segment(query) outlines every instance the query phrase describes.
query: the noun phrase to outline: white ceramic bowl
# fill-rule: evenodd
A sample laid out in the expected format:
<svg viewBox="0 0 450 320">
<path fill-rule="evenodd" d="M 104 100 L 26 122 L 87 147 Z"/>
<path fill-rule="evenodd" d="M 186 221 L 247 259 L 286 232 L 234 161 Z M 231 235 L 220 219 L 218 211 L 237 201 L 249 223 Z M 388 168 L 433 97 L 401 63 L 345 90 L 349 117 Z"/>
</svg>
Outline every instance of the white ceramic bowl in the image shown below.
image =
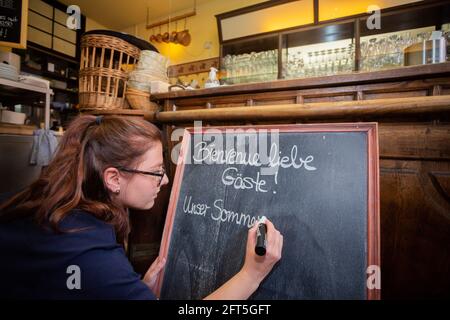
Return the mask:
<svg viewBox="0 0 450 320">
<path fill-rule="evenodd" d="M 163 55 L 157 52 L 149 50 L 142 50 L 141 53 L 140 58 L 138 63 L 153 63 L 167 67 L 169 63 L 169 59 Z"/>
</svg>

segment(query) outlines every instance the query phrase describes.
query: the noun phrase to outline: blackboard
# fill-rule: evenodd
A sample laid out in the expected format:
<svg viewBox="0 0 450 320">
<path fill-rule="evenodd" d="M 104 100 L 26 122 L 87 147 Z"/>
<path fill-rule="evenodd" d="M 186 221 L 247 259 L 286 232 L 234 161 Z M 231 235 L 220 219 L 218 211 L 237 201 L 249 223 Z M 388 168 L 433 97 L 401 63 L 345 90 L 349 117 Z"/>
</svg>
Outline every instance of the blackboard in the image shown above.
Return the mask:
<svg viewBox="0 0 450 320">
<path fill-rule="evenodd" d="M 26 48 L 28 11 L 28 0 L 0 0 L 0 46 L 4 46 L 18 48 Z"/>
<path fill-rule="evenodd" d="M 379 287 L 367 288 L 368 266 L 379 268 L 379 206 L 377 125 L 373 123 L 360 124 L 298 125 L 205 128 L 201 130 L 187 129 L 184 135 L 172 190 L 160 252 L 160 256 L 168 258 L 165 268 L 158 281 L 161 299 L 201 299 L 219 287 L 241 269 L 243 265 L 248 227 L 262 215 L 267 216 L 284 236 L 283 257 L 250 299 L 379 299 Z"/>
</svg>

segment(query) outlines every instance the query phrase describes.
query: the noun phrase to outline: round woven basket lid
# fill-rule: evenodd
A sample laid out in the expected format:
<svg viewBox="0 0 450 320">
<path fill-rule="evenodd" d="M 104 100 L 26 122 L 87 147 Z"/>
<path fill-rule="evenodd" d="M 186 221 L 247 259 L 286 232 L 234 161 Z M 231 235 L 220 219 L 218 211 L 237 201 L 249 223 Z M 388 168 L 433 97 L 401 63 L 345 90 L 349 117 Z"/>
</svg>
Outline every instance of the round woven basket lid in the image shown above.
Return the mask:
<svg viewBox="0 0 450 320">
<path fill-rule="evenodd" d="M 145 40 L 136 37 L 126 33 L 109 30 L 92 30 L 87 32 L 86 32 L 82 35 L 96 34 L 112 36 L 119 38 L 137 47 L 141 50 L 149 50 L 154 51 L 159 53 L 159 52 L 155 47 Z"/>
</svg>

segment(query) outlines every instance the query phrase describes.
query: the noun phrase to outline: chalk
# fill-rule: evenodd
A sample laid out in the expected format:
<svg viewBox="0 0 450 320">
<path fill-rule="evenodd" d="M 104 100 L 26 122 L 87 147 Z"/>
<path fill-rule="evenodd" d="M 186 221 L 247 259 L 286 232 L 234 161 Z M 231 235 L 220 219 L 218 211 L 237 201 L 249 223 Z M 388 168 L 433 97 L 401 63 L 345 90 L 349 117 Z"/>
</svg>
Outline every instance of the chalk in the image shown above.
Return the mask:
<svg viewBox="0 0 450 320">
<path fill-rule="evenodd" d="M 258 225 L 256 233 L 256 240 L 255 253 L 260 256 L 264 256 L 266 254 L 266 250 L 267 238 L 266 236 L 267 232 L 267 227 L 265 223 L 267 219 L 264 215 L 263 215 L 257 223 Z"/>
</svg>

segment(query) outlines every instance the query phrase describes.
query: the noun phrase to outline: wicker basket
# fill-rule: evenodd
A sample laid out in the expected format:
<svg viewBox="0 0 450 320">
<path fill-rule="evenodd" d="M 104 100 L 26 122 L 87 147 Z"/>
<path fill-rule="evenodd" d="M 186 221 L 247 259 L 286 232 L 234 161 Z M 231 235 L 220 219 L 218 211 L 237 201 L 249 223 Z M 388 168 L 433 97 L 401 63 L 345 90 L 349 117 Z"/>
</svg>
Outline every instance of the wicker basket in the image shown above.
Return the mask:
<svg viewBox="0 0 450 320">
<path fill-rule="evenodd" d="M 159 110 L 159 106 L 155 103 L 150 101 L 150 93 L 148 92 L 135 89 L 129 87 L 127 88 L 126 97 L 129 104 L 132 109 L 137 109 L 151 112 L 155 112 Z"/>
<path fill-rule="evenodd" d="M 136 64 L 139 58 L 141 50 L 128 42 L 114 36 L 98 34 L 85 34 L 81 40 L 81 56 L 79 78 L 79 109 L 95 109 L 99 110 L 121 109 L 126 107 L 125 99 L 125 95 L 127 87 L 128 72 L 122 69 L 122 65 L 132 65 Z"/>
</svg>

